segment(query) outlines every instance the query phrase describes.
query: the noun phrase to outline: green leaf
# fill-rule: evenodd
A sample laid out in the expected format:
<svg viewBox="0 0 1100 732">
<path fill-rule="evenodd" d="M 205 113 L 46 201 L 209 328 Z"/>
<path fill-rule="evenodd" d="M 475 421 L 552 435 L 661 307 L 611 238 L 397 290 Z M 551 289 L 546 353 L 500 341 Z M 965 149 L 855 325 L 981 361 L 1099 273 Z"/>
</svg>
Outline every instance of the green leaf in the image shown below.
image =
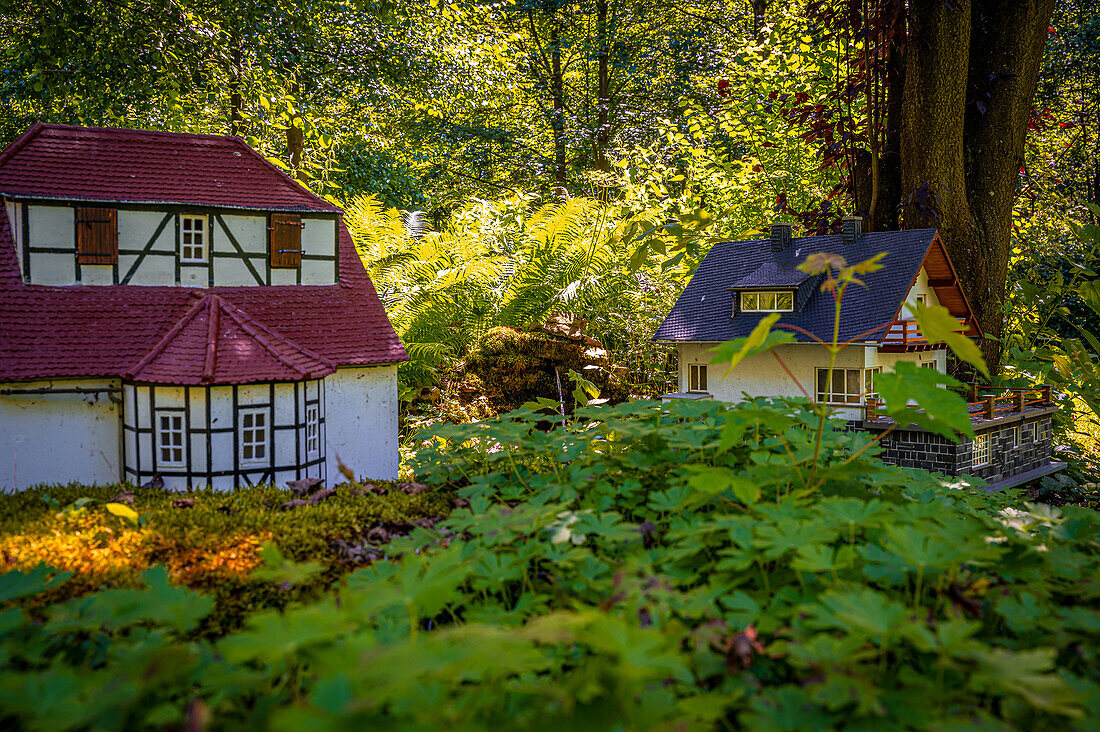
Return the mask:
<svg viewBox="0 0 1100 732">
<path fill-rule="evenodd" d="M 906 303 L 905 307 L 913 313 L 919 327 L 929 344 L 946 343 L 957 357 L 973 365 L 988 377 L 989 371 L 981 351 L 971 338 L 963 332 L 964 326 L 943 306 L 928 306 L 918 303 Z"/>
<path fill-rule="evenodd" d="M 920 368 L 911 362 L 898 361 L 894 373 L 881 373 L 876 376 L 875 387 L 885 404 L 883 412 L 902 426 L 914 424 L 926 430 L 955 440 L 957 432 L 973 437 L 973 427 L 965 400 L 956 393 L 943 387 L 957 387 L 961 385 L 958 381 L 933 369 Z M 916 402 L 916 407 L 911 406 L 909 402 Z"/>
<path fill-rule="evenodd" d="M 728 363 L 724 376 L 732 372 L 737 365 L 746 358 L 794 341 L 793 335 L 786 332 L 771 333 L 771 328 L 780 318 L 780 313 L 771 313 L 760 320 L 749 336 L 728 341 L 712 349 L 707 350 L 703 356 L 710 355 L 710 362 L 715 364 Z"/>
</svg>

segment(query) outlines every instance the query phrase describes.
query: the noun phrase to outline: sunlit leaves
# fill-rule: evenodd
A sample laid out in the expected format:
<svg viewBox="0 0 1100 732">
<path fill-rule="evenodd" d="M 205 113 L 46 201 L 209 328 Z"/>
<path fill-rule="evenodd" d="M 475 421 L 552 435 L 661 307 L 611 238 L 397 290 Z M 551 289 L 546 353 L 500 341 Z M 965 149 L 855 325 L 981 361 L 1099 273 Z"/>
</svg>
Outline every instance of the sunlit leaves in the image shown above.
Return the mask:
<svg viewBox="0 0 1100 732">
<path fill-rule="evenodd" d="M 989 372 L 981 351 L 966 331 L 966 325 L 961 323 L 943 306 L 929 306 L 919 303 L 906 303 L 905 307 L 911 311 L 928 343 L 932 345 L 946 343 L 957 357 L 971 364 L 988 377 Z"/>
<path fill-rule="evenodd" d="M 746 358 L 794 341 L 794 336 L 786 332 L 774 332 L 770 329 L 780 318 L 780 313 L 770 313 L 762 318 L 747 337 L 733 339 L 705 352 L 704 356 L 709 356 L 711 363 L 726 365 L 725 376 Z"/>
</svg>

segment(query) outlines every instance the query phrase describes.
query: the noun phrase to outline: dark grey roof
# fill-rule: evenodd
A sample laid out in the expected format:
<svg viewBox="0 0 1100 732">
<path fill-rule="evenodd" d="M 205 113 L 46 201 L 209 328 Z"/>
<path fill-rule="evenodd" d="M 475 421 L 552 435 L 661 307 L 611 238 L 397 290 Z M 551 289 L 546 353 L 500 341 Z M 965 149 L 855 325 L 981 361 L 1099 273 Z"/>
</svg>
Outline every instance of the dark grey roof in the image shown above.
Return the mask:
<svg viewBox="0 0 1100 732">
<path fill-rule="evenodd" d="M 761 287 L 796 288 L 812 276 L 796 268 L 799 263 L 794 261 L 784 262 L 769 261 L 762 264 L 750 273 L 729 285 L 736 288 L 757 288 Z"/>
<path fill-rule="evenodd" d="M 734 316 L 731 287 L 743 287 L 770 272 L 780 273 L 792 271 L 811 254 L 821 252 L 840 254 L 850 264 L 861 262 L 881 252 L 888 252 L 882 261 L 883 269 L 861 277 L 867 286 L 852 285 L 847 291 L 841 310 L 840 339 L 846 340 L 892 320 L 906 296 L 933 239 L 935 229 L 864 233 L 847 246 L 840 235 L 797 238 L 782 252 L 773 252 L 770 240 L 716 243 L 706 256 L 670 313 L 654 335 L 654 340 L 708 342 L 720 342 L 748 335 L 766 313 L 740 313 Z M 798 312 L 781 314 L 780 322 L 799 326 L 828 341 L 832 333 L 834 310 L 832 295 L 815 287 Z M 878 341 L 885 331 L 880 331 L 866 339 Z M 795 332 L 796 340 L 807 341 L 812 339 Z M 790 282 L 768 284 L 793 286 Z"/>
</svg>

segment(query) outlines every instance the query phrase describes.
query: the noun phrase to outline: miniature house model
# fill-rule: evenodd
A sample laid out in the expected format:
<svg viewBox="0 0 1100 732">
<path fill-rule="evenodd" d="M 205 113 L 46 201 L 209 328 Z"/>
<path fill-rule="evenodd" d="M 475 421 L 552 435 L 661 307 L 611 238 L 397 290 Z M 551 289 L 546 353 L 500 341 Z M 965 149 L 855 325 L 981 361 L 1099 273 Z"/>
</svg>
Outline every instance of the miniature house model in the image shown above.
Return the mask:
<svg viewBox="0 0 1100 732">
<path fill-rule="evenodd" d="M 653 339 L 677 344 L 679 353 L 679 390 L 663 399 L 714 399 L 735 403 L 748 396 L 805 398 L 804 388 L 815 401 L 834 405 L 837 415 L 859 429 L 883 431 L 894 424 L 875 415 L 875 376 L 903 360 L 945 373 L 947 364 L 944 344 L 930 345 L 903 305 L 908 302 L 944 306 L 959 321 L 961 330 L 974 337 L 981 334 L 944 245 L 934 229 L 863 233 L 859 218 L 845 218 L 842 235 L 793 238 L 791 224 L 773 224 L 769 240 L 715 243 Z M 882 459 L 901 466 L 977 476 L 996 487 L 1016 486 L 1062 469 L 1064 463 L 1051 463 L 1051 415 L 1056 411 L 1048 389 L 999 394 L 971 390 L 970 405 L 976 438 L 958 444 L 911 426 L 896 426 L 882 442 Z M 862 277 L 867 287 L 848 287 L 842 305 L 839 342 L 853 342 L 840 352 L 830 381 L 827 351 L 802 332 L 794 331 L 796 342 L 745 359 L 726 376 L 727 365 L 711 363 L 706 351 L 721 342 L 749 335 L 765 314 L 779 312 L 781 322 L 831 341 L 835 314 L 833 294 L 821 291 L 822 276 L 810 276 L 797 268 L 809 255 L 818 252 L 838 253 L 851 265 L 886 251 L 882 270 Z"/>
<path fill-rule="evenodd" d="M 294 182 L 237 138 L 36 125 L 0 154 L 0 432 L 0 489 L 20 489 L 38 483 L 144 482 L 159 474 L 168 488 L 237 486 L 310 477 L 337 478 L 337 457 L 360 477 L 395 478 L 398 470 L 396 364 L 407 358 L 342 222 L 340 210 Z"/>
</svg>

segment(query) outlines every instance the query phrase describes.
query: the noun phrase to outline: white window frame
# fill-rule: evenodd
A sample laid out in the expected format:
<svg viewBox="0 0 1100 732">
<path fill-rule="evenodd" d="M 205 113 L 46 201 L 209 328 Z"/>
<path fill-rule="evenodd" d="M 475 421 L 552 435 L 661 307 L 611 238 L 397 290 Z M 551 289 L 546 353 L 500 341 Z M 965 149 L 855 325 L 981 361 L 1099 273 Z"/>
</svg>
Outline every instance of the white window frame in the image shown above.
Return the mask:
<svg viewBox="0 0 1100 732">
<path fill-rule="evenodd" d="M 208 216 L 201 214 L 180 214 L 179 241 L 179 255 L 181 263 L 206 264 L 209 258 L 209 234 L 210 222 Z M 201 256 L 196 257 L 192 250 L 191 257 L 187 255 L 187 248 L 195 249 L 201 247 Z M 201 229 L 194 229 L 194 221 L 202 221 Z M 196 235 L 199 239 L 198 243 L 195 242 Z M 190 241 L 186 240 L 190 237 Z"/>
<path fill-rule="evenodd" d="M 1009 442 L 1010 448 L 1014 450 L 1020 448 L 1022 442 L 1021 427 L 1020 425 L 1016 425 L 1007 429 L 1009 433 Z"/>
<path fill-rule="evenodd" d="M 163 467 L 168 468 L 186 467 L 187 461 L 187 444 L 184 414 L 183 410 L 155 410 L 154 419 L 156 438 L 154 447 L 155 457 L 154 464 L 159 468 Z M 164 459 L 164 451 L 170 451 L 174 453 L 171 459 Z M 167 420 L 168 426 L 164 425 Z M 169 442 L 164 441 L 168 438 Z"/>
<path fill-rule="evenodd" d="M 976 435 L 972 442 L 972 467 L 983 467 L 991 464 L 992 450 L 991 446 L 990 433 L 985 433 Z"/>
<path fill-rule="evenodd" d="M 707 393 L 708 385 L 708 364 L 689 363 L 688 365 L 687 380 L 687 393 Z"/>
<path fill-rule="evenodd" d="M 240 453 L 240 464 L 245 465 L 267 465 L 271 460 L 272 427 L 269 423 L 270 417 L 269 411 L 266 407 L 241 409 L 238 414 L 239 425 L 238 432 L 238 441 Z M 262 430 L 262 440 L 256 440 L 258 430 Z M 257 447 L 262 448 L 263 455 L 257 456 Z M 256 427 L 258 422 L 261 427 Z"/>
<path fill-rule="evenodd" d="M 836 405 L 864 404 L 868 397 L 878 398 L 874 383 L 876 375 L 881 373 L 881 367 L 859 368 L 846 368 L 834 367 L 832 376 L 835 382 L 831 385 L 825 384 L 826 388 L 822 388 L 822 378 L 828 376 L 828 368 L 815 368 L 814 386 L 815 390 L 815 397 L 818 402 Z M 858 392 L 849 391 L 850 379 L 853 374 L 857 374 Z M 835 391 L 836 384 L 835 380 L 838 374 L 842 374 L 844 391 Z"/>
<path fill-rule="evenodd" d="M 307 458 L 315 458 L 319 456 L 320 433 L 319 428 L 319 405 L 314 404 L 306 405 L 306 417 L 305 436 L 306 452 Z"/>
<path fill-rule="evenodd" d="M 739 293 L 741 312 L 794 312 L 794 292 L 790 290 L 762 290 L 753 292 L 743 291 Z M 778 299 L 781 295 L 789 299 L 789 307 L 778 307 Z M 767 297 L 772 298 L 770 307 L 766 306 L 763 300 Z"/>
</svg>

